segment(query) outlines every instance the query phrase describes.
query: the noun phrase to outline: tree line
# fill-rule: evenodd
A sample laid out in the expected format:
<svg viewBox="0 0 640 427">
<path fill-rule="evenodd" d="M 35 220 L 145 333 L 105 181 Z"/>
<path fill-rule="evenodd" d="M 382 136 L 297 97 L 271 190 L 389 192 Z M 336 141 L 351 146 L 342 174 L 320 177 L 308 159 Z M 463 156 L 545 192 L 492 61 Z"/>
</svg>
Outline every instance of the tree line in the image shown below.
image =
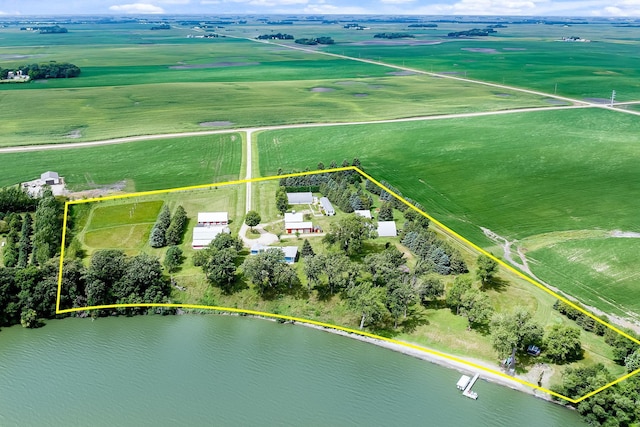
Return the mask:
<svg viewBox="0 0 640 427">
<path fill-rule="evenodd" d="M 256 39 L 263 40 L 269 40 L 273 39 L 282 40 L 293 40 L 294 36 L 289 34 L 281 33 L 278 33 L 274 34 L 263 34 L 256 37 Z"/>
<path fill-rule="evenodd" d="M 47 63 L 31 64 L 19 66 L 15 70 L 21 71 L 23 75 L 28 75 L 31 80 L 61 78 L 71 78 L 79 76 L 82 70 L 76 65 L 69 63 L 60 63 L 53 61 Z M 0 69 L 0 78 L 5 79 L 8 77 L 8 73 L 13 69 Z"/>
<path fill-rule="evenodd" d="M 493 33 L 498 33 L 495 29 L 487 27 L 489 28 L 479 29 L 475 28 L 470 30 L 455 32 L 451 32 L 446 35 L 449 37 L 466 37 L 483 36 L 487 36 Z"/>
<path fill-rule="evenodd" d="M 386 32 L 382 33 L 378 33 L 373 36 L 375 38 L 391 39 L 408 38 L 414 38 L 416 37 L 412 34 L 408 33 L 390 32 L 392 33 Z"/>
<path fill-rule="evenodd" d="M 334 44 L 335 42 L 331 37 L 325 36 L 320 36 L 322 37 L 312 38 L 304 38 L 296 39 L 295 42 L 296 44 L 311 45 L 319 45 L 317 44 L 327 45 Z"/>
</svg>

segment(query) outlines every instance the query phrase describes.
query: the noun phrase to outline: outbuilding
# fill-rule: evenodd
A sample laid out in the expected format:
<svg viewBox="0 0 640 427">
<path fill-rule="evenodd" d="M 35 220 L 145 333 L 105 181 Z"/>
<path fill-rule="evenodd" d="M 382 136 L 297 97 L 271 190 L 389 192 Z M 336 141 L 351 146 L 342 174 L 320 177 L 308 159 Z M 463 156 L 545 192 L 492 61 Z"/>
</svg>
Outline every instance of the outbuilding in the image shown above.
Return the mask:
<svg viewBox="0 0 640 427">
<path fill-rule="evenodd" d="M 379 237 L 397 237 L 397 230 L 396 226 L 395 221 L 379 221 L 378 223 L 377 232 Z"/>
<path fill-rule="evenodd" d="M 59 175 L 57 172 L 49 171 L 46 172 L 42 174 L 41 173 L 41 178 L 40 178 L 44 185 L 57 185 L 61 183 Z"/>
<path fill-rule="evenodd" d="M 355 210 L 354 213 L 359 216 L 370 219 L 372 219 L 371 211 L 369 210 Z"/>
<path fill-rule="evenodd" d="M 226 226 L 203 226 L 197 225 L 193 230 L 192 249 L 202 249 L 207 247 L 216 236 L 222 233 L 230 234 L 230 229 Z"/>
<path fill-rule="evenodd" d="M 309 221 L 310 222 L 301 222 L 285 223 L 285 230 L 287 234 L 302 233 L 310 233 L 314 232 L 313 224 Z"/>
<path fill-rule="evenodd" d="M 295 246 L 275 247 L 258 244 L 251 247 L 250 254 L 252 255 L 256 255 L 269 249 L 277 249 L 281 250 L 284 254 L 285 262 L 292 264 L 296 262 L 298 252 L 298 248 Z"/>
<path fill-rule="evenodd" d="M 198 215 L 198 226 L 213 226 L 228 225 L 228 212 L 199 212 Z"/>
<path fill-rule="evenodd" d="M 304 217 L 303 213 L 285 213 L 284 215 L 284 219 L 285 223 L 300 223 L 304 221 Z"/>
<path fill-rule="evenodd" d="M 327 216 L 331 216 L 335 215 L 335 211 L 330 201 L 327 197 L 323 197 L 319 200 L 322 210 L 323 210 L 325 215 Z"/>
<path fill-rule="evenodd" d="M 309 204 L 313 203 L 313 194 L 310 192 L 297 192 L 295 193 L 287 193 L 288 204 L 293 205 L 305 204 Z"/>
</svg>

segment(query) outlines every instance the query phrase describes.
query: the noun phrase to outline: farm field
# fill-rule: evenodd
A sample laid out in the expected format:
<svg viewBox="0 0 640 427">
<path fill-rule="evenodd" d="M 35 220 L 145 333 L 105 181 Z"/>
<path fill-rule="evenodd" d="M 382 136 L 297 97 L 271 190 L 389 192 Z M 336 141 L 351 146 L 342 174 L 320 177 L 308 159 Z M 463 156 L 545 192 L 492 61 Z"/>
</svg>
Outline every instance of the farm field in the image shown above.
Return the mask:
<svg viewBox="0 0 640 427">
<path fill-rule="evenodd" d="M 543 280 L 556 284 L 571 295 L 579 295 L 586 304 L 603 307 L 605 311 L 636 319 L 640 318 L 640 302 L 637 297 L 640 274 L 638 270 L 638 253 L 640 253 L 640 241 L 636 238 L 623 238 L 602 237 L 598 238 L 560 241 L 527 253 L 532 271 Z M 527 247 L 526 240 L 522 246 Z"/>
<path fill-rule="evenodd" d="M 352 126 L 326 130 L 320 134 L 317 130 L 293 129 L 259 133 L 257 146 L 260 157 L 260 170 L 263 175 L 273 174 L 278 168 L 290 169 L 310 167 L 321 161 L 326 163 L 358 157 L 366 171 L 391 183 L 406 195 L 420 202 L 429 213 L 457 232 L 484 247 L 493 246 L 479 227 L 485 227 L 510 240 L 527 238 L 545 233 L 572 230 L 609 230 L 638 231 L 640 227 L 637 217 L 638 199 L 629 195 L 637 193 L 638 172 L 636 166 L 640 153 L 637 148 L 640 124 L 635 117 L 597 109 L 518 114 L 446 120 L 431 122 Z M 617 294 L 616 304 L 637 304 L 639 296 Z M 588 297 L 573 285 L 565 289 L 562 283 L 552 283 L 581 300 Z M 595 301 L 593 305 L 606 311 L 610 305 Z M 523 129 L 516 138 L 513 129 Z M 305 141 L 305 150 L 300 150 L 300 141 Z M 585 284 L 584 277 L 575 278 Z"/>
<path fill-rule="evenodd" d="M 64 177 L 71 190 L 78 191 L 99 188 L 126 181 L 127 192 L 173 188 L 238 179 L 241 173 L 242 153 L 242 137 L 236 133 L 229 134 L 144 141 L 129 143 L 82 148 L 32 152 L 8 153 L 0 154 L 3 166 L 0 170 L 0 186 L 11 185 L 38 177 L 43 171 L 54 170 Z"/>
<path fill-rule="evenodd" d="M 206 39 L 186 39 L 187 29 L 175 29 L 161 35 L 143 28 L 124 25 L 115 30 L 100 25 L 90 29 L 80 26 L 61 38 L 47 39 L 13 29 L 0 29 L 3 45 L 0 51 L 0 67 L 7 68 L 34 62 L 56 61 L 74 63 L 83 70 L 79 78 L 40 80 L 27 84 L 0 84 L 0 95 L 3 103 L 22 107 L 5 110 L 4 120 L 0 124 L 0 146 L 87 141 L 125 136 L 234 127 L 295 123 L 365 120 L 551 105 L 542 97 L 423 76 L 399 76 L 387 67 L 288 49 L 277 46 L 230 38 Z M 49 45 L 42 45 L 42 40 L 51 41 Z"/>
</svg>

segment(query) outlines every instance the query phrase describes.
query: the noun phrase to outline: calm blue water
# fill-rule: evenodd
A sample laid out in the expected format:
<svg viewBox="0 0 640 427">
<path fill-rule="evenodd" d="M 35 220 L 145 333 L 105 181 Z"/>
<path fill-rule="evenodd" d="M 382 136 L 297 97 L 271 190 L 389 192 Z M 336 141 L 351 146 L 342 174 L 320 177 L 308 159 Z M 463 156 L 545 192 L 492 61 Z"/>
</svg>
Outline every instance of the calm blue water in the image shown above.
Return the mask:
<svg viewBox="0 0 640 427">
<path fill-rule="evenodd" d="M 476 402 L 464 397 L 455 388 L 459 373 L 379 347 L 309 328 L 240 317 L 188 316 L 146 316 L 130 318 L 52 320 L 42 329 L 6 328 L 0 332 L 0 426 L 163 426 L 258 425 L 325 426 L 329 425 L 512 426 L 574 426 L 583 425 L 575 412 L 515 391 L 480 380 L 473 389 L 481 396 Z"/>
</svg>

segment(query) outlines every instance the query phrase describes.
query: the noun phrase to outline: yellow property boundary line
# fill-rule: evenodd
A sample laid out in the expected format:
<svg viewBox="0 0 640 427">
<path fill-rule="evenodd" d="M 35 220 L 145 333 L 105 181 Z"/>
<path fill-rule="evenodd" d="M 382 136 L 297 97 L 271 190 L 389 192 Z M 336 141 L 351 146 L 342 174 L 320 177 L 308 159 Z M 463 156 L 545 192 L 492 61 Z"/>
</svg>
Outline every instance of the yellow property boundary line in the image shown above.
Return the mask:
<svg viewBox="0 0 640 427">
<path fill-rule="evenodd" d="M 91 310 L 139 307 L 155 307 L 201 309 L 236 313 L 240 313 L 304 323 L 354 334 L 387 342 L 440 357 L 508 379 L 572 403 L 578 403 L 622 381 L 640 373 L 640 368 L 625 375 L 577 399 L 573 399 L 537 385 L 492 369 L 449 355 L 417 345 L 337 325 L 329 324 L 308 319 L 251 310 L 225 307 L 185 304 L 173 304 L 151 303 L 100 305 L 67 309 L 60 310 L 60 303 L 68 214 L 70 205 L 154 195 L 240 184 L 250 182 L 260 182 L 284 178 L 343 171 L 355 171 L 421 215 L 427 218 L 446 233 L 495 261 L 504 268 L 568 305 L 621 335 L 639 345 L 640 341 L 634 338 L 610 324 L 595 316 L 566 298 L 554 292 L 496 257 L 449 228 L 431 216 L 427 214 L 355 166 L 344 167 L 239 180 L 176 188 L 69 201 L 65 202 L 64 211 L 63 228 L 56 303 L 56 314 L 61 314 Z"/>
</svg>

